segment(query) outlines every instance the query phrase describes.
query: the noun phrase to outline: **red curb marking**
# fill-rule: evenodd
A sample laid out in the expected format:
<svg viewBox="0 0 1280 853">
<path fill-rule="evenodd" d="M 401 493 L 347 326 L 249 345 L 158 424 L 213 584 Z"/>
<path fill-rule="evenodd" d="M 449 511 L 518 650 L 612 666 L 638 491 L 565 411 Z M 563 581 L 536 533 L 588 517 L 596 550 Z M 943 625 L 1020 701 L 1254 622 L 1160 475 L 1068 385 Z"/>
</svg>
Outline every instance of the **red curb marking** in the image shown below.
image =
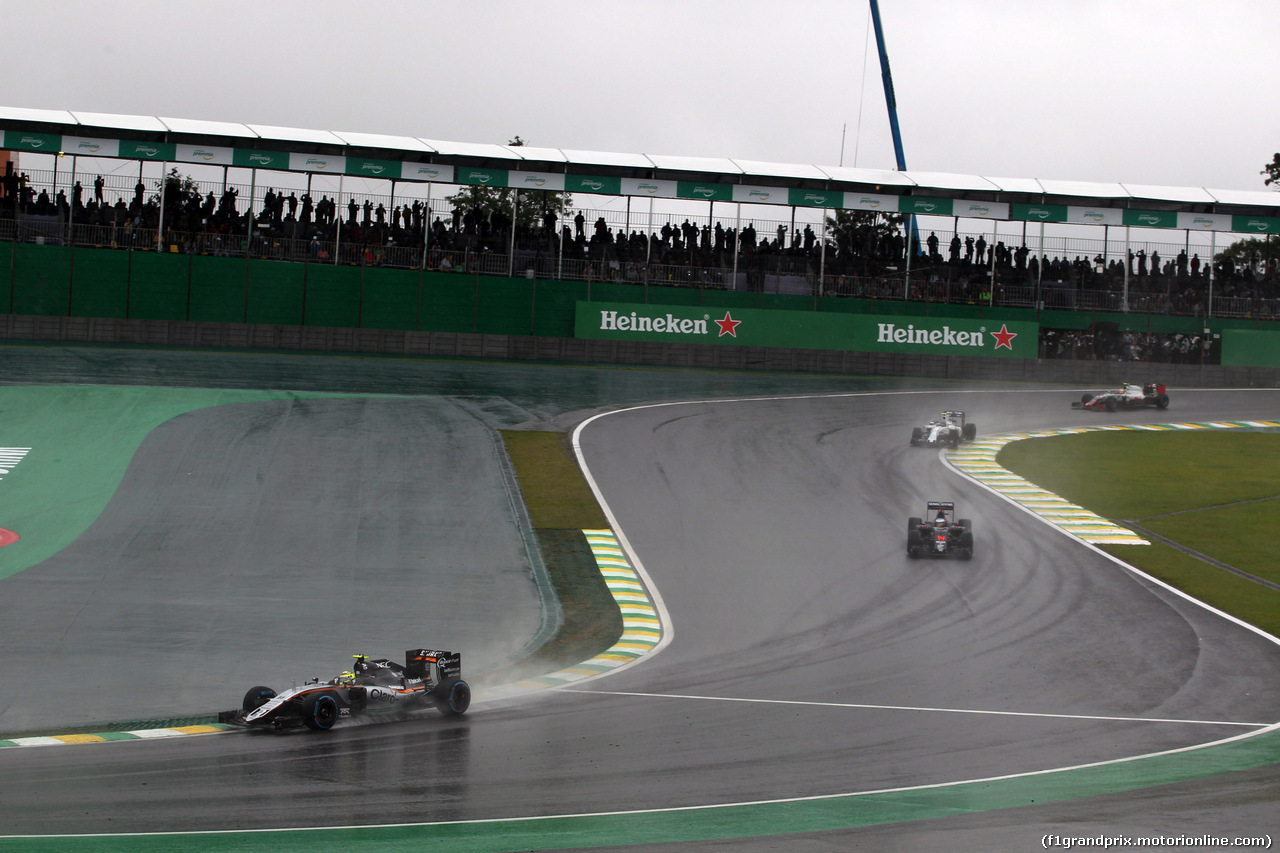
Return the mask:
<svg viewBox="0 0 1280 853">
<path fill-rule="evenodd" d="M 0 547 L 2 547 L 14 543 L 20 539 L 19 535 L 15 532 L 0 527 Z"/>
</svg>

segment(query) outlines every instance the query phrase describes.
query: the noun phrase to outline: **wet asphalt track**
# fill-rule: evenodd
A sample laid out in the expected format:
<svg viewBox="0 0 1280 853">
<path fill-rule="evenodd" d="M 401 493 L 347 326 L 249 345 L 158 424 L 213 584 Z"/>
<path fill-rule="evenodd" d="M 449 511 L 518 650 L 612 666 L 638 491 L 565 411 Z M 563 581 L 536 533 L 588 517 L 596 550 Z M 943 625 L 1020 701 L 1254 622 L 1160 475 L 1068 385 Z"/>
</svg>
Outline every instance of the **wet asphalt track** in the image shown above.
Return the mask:
<svg viewBox="0 0 1280 853">
<path fill-rule="evenodd" d="M 241 734 L 169 742 L 0 751 L 2 833 L 125 831 L 357 824 L 574 813 L 747 801 L 929 783 L 1061 766 L 1200 743 L 1244 732 L 1225 723 L 1280 721 L 1280 649 L 1132 575 L 944 470 L 935 452 L 905 446 L 910 424 L 942 408 L 963 407 L 982 433 L 1033 426 L 1097 422 L 1099 416 L 1067 409 L 1070 395 L 947 394 L 759 401 L 656 407 L 601 418 L 585 430 L 582 442 L 591 471 L 670 610 L 674 641 L 661 654 L 638 667 L 568 692 L 478 707 L 467 718 L 344 728 L 326 736 Z M 1128 827 L 1276 831 L 1275 767 L 1102 798 L 805 837 L 810 849 L 913 849 L 929 844 L 1030 849 L 1045 826 L 1119 830 Z M 978 553 L 971 563 L 910 561 L 902 554 L 905 519 L 931 498 L 952 498 L 976 524 Z M 1117 415 L 1130 421 L 1277 417 L 1280 393 L 1181 392 L 1165 418 L 1152 411 Z M 532 614 L 531 599 L 515 613 L 477 596 L 449 614 L 431 616 L 437 630 L 464 633 Z M 944 709 L 1217 721 L 1219 725 L 952 713 Z M 276 634 L 256 616 L 241 626 L 273 644 L 293 642 L 296 625 Z M 897 710 L 725 701 L 769 699 L 938 709 Z M 370 453 L 368 482 L 379 482 L 377 458 L 403 466 L 399 452 Z M 417 624 L 402 608 L 384 626 L 398 637 Z M 529 408 L 496 394 L 481 407 L 493 412 Z M 226 667 L 228 654 L 209 647 L 207 665 Z M 583 383 L 583 370 L 530 368 L 564 373 L 567 383 Z M 730 395 L 732 382 L 718 376 L 711 394 Z M 429 417 L 454 401 L 435 401 Z"/>
</svg>

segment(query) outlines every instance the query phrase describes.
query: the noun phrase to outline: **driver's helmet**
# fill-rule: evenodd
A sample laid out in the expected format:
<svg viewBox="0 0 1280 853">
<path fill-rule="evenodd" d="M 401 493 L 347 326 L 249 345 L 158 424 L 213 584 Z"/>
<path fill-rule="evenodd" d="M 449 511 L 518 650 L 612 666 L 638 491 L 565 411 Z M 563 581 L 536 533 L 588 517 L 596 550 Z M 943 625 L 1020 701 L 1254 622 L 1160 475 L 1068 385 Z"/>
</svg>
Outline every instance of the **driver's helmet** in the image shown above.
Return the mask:
<svg viewBox="0 0 1280 853">
<path fill-rule="evenodd" d="M 947 527 L 947 521 L 945 515 L 940 512 L 934 522 L 935 528 L 941 529 Z"/>
</svg>

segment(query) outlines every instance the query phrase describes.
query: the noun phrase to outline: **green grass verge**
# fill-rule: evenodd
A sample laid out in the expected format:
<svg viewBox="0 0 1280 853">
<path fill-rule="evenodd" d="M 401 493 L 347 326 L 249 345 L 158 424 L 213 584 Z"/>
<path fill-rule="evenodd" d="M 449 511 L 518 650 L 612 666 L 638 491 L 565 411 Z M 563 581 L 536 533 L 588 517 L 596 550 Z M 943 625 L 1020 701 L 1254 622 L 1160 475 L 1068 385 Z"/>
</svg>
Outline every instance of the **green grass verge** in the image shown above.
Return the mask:
<svg viewBox="0 0 1280 853">
<path fill-rule="evenodd" d="M 599 529 L 609 527 L 606 518 L 571 452 L 568 434 L 557 432 L 505 430 L 501 433 L 519 481 L 534 529 Z"/>
<path fill-rule="evenodd" d="M 590 658 L 612 646 L 622 634 L 622 616 L 598 568 L 582 530 L 608 528 L 608 522 L 571 452 L 567 433 L 509 430 L 501 432 L 533 525 L 545 566 L 562 610 L 563 624 L 553 637 L 530 656 L 497 675 L 501 677 L 527 677 L 560 669 Z"/>
<path fill-rule="evenodd" d="M 1042 487 L 1114 521 L 1132 520 L 1186 547 L 1260 577 L 1280 581 L 1280 572 L 1258 534 L 1274 516 L 1278 504 L 1267 499 L 1280 495 L 1280 433 L 1229 431 L 1161 432 L 1096 432 L 1019 441 L 1005 446 L 996 457 L 1001 466 Z M 1105 551 L 1213 606 L 1280 637 L 1280 592 L 1226 571 L 1166 545 L 1156 542 L 1149 546 L 1104 546 Z M 1259 501 L 1225 507 L 1220 505 L 1242 501 Z"/>
</svg>

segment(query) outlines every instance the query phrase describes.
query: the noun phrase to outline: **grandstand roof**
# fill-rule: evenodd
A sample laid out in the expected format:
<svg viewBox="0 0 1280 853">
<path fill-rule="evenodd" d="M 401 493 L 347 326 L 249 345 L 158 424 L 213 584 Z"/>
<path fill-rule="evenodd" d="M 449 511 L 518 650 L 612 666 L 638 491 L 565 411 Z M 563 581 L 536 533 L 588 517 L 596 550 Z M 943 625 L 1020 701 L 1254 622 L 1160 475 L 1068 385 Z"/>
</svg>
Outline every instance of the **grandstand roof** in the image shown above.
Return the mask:
<svg viewBox="0 0 1280 853">
<path fill-rule="evenodd" d="M 434 140 L 427 138 L 175 118 L 0 106 L 0 129 L 9 148 L 8 134 L 37 134 L 75 138 L 98 138 L 150 144 L 223 146 L 240 151 L 373 158 L 458 169 L 537 170 L 558 174 L 665 181 L 689 181 L 835 192 L 873 193 L 1026 205 L 1077 205 L 1271 217 L 1280 216 L 1280 193 L 1027 178 L 1004 178 L 910 170 L 898 171 L 812 164 L 786 164 L 737 159 L 634 153 L 617 153 Z M 305 171 L 270 165 L 272 169 Z"/>
</svg>

